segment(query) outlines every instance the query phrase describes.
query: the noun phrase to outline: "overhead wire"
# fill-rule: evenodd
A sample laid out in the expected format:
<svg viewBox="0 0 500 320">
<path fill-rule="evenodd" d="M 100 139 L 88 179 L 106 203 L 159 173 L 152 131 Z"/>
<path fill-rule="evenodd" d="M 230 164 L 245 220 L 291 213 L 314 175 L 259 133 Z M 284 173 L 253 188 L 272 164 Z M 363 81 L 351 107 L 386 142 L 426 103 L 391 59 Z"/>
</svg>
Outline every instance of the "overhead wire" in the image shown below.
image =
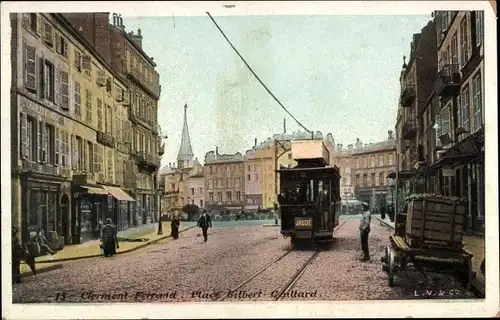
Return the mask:
<svg viewBox="0 0 500 320">
<path fill-rule="evenodd" d="M 262 81 L 249 65 L 239 52 L 231 42 L 219 26 L 215 20 L 211 15 L 209 12 L 206 12 L 219 31 L 246 66 L 260 83 L 281 107 L 292 119 L 296 121 L 299 126 L 312 135 L 313 135 L 313 132 L 305 127 L 298 119 L 293 116 L 290 112 Z"/>
</svg>

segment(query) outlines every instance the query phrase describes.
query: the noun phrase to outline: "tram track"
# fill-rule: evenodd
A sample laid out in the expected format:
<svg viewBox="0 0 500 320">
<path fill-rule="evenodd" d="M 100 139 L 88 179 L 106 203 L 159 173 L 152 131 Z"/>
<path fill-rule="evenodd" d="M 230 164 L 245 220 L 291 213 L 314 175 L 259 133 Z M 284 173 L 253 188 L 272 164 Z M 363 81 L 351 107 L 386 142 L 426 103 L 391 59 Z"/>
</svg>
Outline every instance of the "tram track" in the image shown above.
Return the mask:
<svg viewBox="0 0 500 320">
<path fill-rule="evenodd" d="M 250 283 L 267 271 L 277 267 L 278 264 L 283 262 L 287 257 L 290 258 L 292 254 L 300 255 L 308 251 L 289 249 L 282 255 L 270 262 L 253 274 L 218 298 L 216 301 L 223 301 L 234 297 L 234 293 L 241 291 Z M 311 264 L 319 255 L 323 251 L 320 246 L 313 248 L 314 252 L 306 258 L 305 262 L 296 270 L 293 272 L 293 276 L 286 281 L 285 285 L 273 290 L 271 296 L 272 300 L 277 301 L 281 300 L 289 294 L 295 285 Z M 340 229 L 343 225 L 349 221 L 349 219 L 345 219 L 334 231 L 334 233 Z M 288 266 L 290 265 L 285 263 L 284 266 Z M 333 241 L 335 241 L 334 237 Z"/>
</svg>

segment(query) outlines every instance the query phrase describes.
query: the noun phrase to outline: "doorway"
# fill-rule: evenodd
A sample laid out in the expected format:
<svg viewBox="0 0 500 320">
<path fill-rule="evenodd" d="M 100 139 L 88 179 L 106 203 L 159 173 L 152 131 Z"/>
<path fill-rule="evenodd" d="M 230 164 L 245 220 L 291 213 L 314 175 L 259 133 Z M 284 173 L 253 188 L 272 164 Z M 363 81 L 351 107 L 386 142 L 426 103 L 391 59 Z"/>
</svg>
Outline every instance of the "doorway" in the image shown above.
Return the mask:
<svg viewBox="0 0 500 320">
<path fill-rule="evenodd" d="M 64 237 L 64 244 L 68 244 L 69 240 L 70 242 L 69 236 L 70 232 L 69 231 L 69 197 L 67 194 L 63 194 L 60 201 L 60 207 L 58 220 L 61 223 L 59 227 L 58 233 L 63 237 Z"/>
</svg>

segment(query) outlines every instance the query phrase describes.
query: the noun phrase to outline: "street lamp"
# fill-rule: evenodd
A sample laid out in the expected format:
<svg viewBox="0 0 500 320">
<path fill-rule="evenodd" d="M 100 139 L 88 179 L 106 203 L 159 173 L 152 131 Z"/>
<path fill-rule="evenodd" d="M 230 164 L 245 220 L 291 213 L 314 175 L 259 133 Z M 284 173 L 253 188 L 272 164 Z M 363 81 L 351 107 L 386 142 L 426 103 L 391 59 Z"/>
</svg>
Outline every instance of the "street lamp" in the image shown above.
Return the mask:
<svg viewBox="0 0 500 320">
<path fill-rule="evenodd" d="M 394 203 L 394 189 L 396 182 L 396 173 L 392 171 L 387 175 L 387 177 L 389 186 L 391 190 L 391 200 L 392 210 L 392 214 L 389 214 L 390 220 L 393 221 L 395 216 L 396 207 Z"/>
<path fill-rule="evenodd" d="M 155 173 L 156 198 L 157 202 L 156 203 L 156 207 L 158 211 L 158 230 L 157 235 L 163 235 L 162 224 L 161 203 L 161 196 L 163 193 L 163 188 L 160 188 L 161 183 L 160 182 L 161 177 L 160 174 L 159 166 L 161 165 L 161 160 L 159 164 Z M 160 147 L 163 148 L 164 144 L 163 140 L 168 138 L 168 136 L 162 136 L 161 129 L 162 128 L 159 128 L 160 138 L 160 143 L 161 141 Z"/>
</svg>

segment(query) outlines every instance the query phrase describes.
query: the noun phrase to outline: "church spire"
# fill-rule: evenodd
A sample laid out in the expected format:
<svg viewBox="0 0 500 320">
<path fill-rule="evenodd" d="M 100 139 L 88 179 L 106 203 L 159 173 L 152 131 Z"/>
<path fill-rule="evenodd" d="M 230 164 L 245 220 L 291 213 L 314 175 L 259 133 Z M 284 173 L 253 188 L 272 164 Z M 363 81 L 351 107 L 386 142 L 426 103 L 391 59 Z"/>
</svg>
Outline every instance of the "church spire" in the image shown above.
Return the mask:
<svg viewBox="0 0 500 320">
<path fill-rule="evenodd" d="M 187 120 L 187 103 L 184 106 L 184 120 L 182 132 L 181 142 L 177 159 L 178 164 L 178 168 L 188 167 L 192 166 L 193 162 L 193 153 L 190 138 Z"/>
</svg>

